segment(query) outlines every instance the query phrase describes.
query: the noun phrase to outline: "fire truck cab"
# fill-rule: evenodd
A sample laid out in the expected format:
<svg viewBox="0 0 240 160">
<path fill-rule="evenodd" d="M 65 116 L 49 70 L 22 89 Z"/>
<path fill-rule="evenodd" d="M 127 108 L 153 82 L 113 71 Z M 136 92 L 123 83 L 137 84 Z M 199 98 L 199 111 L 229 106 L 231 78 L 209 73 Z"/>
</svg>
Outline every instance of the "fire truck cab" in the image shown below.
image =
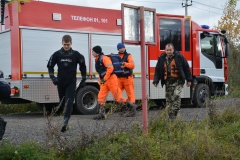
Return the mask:
<svg viewBox="0 0 240 160">
<path fill-rule="evenodd" d="M 223 35 L 227 32 L 223 30 L 220 32 L 216 30 L 210 30 L 206 24 L 201 26 L 196 23 L 189 17 L 175 15 L 157 14 L 157 26 L 158 24 L 157 33 L 158 38 L 156 46 L 148 46 L 149 66 L 149 70 L 150 80 L 153 80 L 153 77 L 158 57 L 160 55 L 164 52 L 166 44 L 171 43 L 174 45 L 175 49 L 181 53 L 185 57 L 189 64 L 193 77 L 193 82 L 191 88 L 184 87 L 184 91 L 181 97 L 192 101 L 193 105 L 197 107 L 201 107 L 205 106 L 205 100 L 211 96 L 216 95 L 223 95 L 227 94 L 227 87 L 228 71 L 226 58 L 229 54 L 228 47 L 228 41 L 226 35 Z M 165 93 L 161 89 L 156 92 L 151 85 L 150 92 L 150 97 L 155 100 L 156 103 L 162 103 L 162 99 L 165 97 Z"/>
</svg>

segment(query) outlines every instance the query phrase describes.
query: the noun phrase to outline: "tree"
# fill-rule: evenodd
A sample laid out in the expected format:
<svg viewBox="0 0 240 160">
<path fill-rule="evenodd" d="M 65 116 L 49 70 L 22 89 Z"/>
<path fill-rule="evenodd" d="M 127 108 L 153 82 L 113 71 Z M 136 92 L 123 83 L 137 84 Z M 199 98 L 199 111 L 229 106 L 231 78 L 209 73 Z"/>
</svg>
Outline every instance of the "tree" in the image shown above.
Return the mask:
<svg viewBox="0 0 240 160">
<path fill-rule="evenodd" d="M 239 74 L 240 66 L 240 50 L 238 46 L 240 45 L 240 10 L 236 10 L 237 2 L 239 0 L 228 0 L 224 6 L 223 15 L 218 22 L 218 26 L 215 28 L 219 30 L 224 29 L 227 31 L 226 34 L 230 43 L 230 55 L 227 60 L 228 62 L 229 73 L 229 78 L 228 82 L 230 91 L 234 91 L 234 89 L 239 89 L 240 85 L 240 78 Z"/>
<path fill-rule="evenodd" d="M 228 32 L 226 34 L 230 41 L 233 42 L 234 45 L 238 45 L 240 41 L 240 10 L 237 10 L 236 8 L 237 4 L 238 3 L 236 2 L 240 0 L 228 0 L 224 6 L 223 15 L 218 22 L 218 26 L 217 29 L 224 29 Z"/>
</svg>

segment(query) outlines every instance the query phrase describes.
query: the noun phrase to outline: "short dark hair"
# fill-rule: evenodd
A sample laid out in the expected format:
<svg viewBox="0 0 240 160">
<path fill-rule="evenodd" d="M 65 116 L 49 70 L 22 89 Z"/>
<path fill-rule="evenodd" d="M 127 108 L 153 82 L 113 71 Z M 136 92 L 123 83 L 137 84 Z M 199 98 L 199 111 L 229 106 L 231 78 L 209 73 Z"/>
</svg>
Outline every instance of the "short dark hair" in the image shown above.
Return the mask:
<svg viewBox="0 0 240 160">
<path fill-rule="evenodd" d="M 63 41 L 66 42 L 72 42 L 72 39 L 70 35 L 64 35 L 62 38 L 62 43 Z"/>
<path fill-rule="evenodd" d="M 166 44 L 165 48 L 168 46 L 172 46 L 174 50 L 174 45 L 171 43 L 167 43 L 169 44 Z"/>
</svg>

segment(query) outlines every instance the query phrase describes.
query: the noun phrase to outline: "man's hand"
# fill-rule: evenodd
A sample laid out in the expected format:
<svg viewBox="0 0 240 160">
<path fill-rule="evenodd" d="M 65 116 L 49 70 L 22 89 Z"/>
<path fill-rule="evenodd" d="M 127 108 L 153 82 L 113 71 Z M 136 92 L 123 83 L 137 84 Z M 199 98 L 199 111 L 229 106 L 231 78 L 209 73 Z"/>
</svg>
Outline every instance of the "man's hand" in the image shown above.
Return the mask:
<svg viewBox="0 0 240 160">
<path fill-rule="evenodd" d="M 83 78 L 80 83 L 79 87 L 82 88 L 86 86 L 86 82 L 85 84 L 86 78 Z"/>
<path fill-rule="evenodd" d="M 103 79 L 101 80 L 101 84 L 103 84 L 107 81 L 104 79 Z"/>
<path fill-rule="evenodd" d="M 126 62 L 123 62 L 121 68 L 125 68 L 126 66 L 126 64 L 125 66 Z"/>
<path fill-rule="evenodd" d="M 158 86 L 158 83 L 154 81 L 153 82 L 152 84 L 156 87 Z"/>
<path fill-rule="evenodd" d="M 50 76 L 50 77 L 54 85 L 59 85 L 60 84 L 60 80 L 56 77 L 53 75 Z"/>
<path fill-rule="evenodd" d="M 186 85 L 187 87 L 191 86 L 191 82 L 187 82 Z"/>
</svg>

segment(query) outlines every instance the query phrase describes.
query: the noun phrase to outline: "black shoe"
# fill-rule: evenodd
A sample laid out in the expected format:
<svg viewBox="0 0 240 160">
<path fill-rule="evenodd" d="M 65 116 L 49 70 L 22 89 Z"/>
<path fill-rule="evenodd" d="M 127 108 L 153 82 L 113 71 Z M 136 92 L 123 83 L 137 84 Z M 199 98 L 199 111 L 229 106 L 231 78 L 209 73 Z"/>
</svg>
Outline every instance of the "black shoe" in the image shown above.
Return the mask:
<svg viewBox="0 0 240 160">
<path fill-rule="evenodd" d="M 178 111 L 171 111 L 169 114 L 169 119 L 172 120 L 176 119 L 177 117 Z"/>
<path fill-rule="evenodd" d="M 130 110 L 131 111 L 128 111 L 122 115 L 125 117 L 134 117 L 136 115 L 137 111 L 136 110 L 138 106 L 134 103 L 127 101 L 126 103 L 128 108 L 129 106 Z"/>
<path fill-rule="evenodd" d="M 131 109 L 126 106 L 128 105 L 123 105 L 119 111 L 119 115 L 122 116 Z"/>
<path fill-rule="evenodd" d="M 107 118 L 105 113 L 101 113 L 96 116 L 92 118 L 95 120 L 105 120 Z"/>
<path fill-rule="evenodd" d="M 70 129 L 69 128 L 67 125 L 63 125 L 65 126 L 62 126 L 61 131 L 62 132 L 64 133 L 65 132 Z"/>
<path fill-rule="evenodd" d="M 99 114 L 96 116 L 92 118 L 95 120 L 103 120 L 107 119 L 106 107 L 105 106 L 101 106 L 103 107 L 100 107 Z"/>
</svg>

